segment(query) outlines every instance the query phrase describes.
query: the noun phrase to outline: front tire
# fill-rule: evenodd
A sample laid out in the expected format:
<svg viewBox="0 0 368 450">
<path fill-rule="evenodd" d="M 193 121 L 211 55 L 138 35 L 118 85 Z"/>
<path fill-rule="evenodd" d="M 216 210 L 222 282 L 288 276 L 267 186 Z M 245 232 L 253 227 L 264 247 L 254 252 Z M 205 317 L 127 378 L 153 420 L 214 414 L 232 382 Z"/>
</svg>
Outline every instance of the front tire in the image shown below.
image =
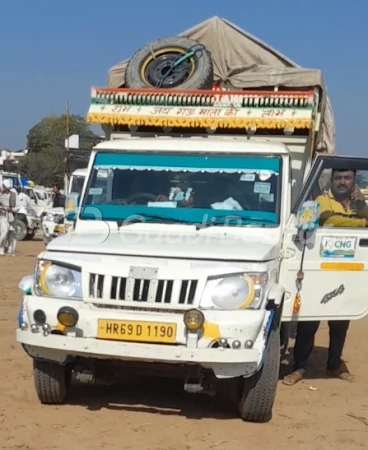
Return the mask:
<svg viewBox="0 0 368 450">
<path fill-rule="evenodd" d="M 16 240 L 19 241 L 23 241 L 27 239 L 28 231 L 27 225 L 24 221 L 24 220 L 18 218 L 16 222 Z"/>
<path fill-rule="evenodd" d="M 71 373 L 69 368 L 67 366 L 63 366 L 56 363 L 45 362 L 34 360 L 34 367 L 33 371 L 35 388 L 39 399 L 42 404 L 49 404 L 58 405 L 64 403 L 68 395 L 70 388 Z"/>
<path fill-rule="evenodd" d="M 280 338 L 279 321 L 276 316 L 273 322 L 264 353 L 264 361 L 262 367 L 256 374 L 249 378 L 244 379 L 243 389 L 239 405 L 239 412 L 241 417 L 244 421 L 257 422 L 267 422 L 271 420 L 272 416 L 272 410 L 276 393 L 277 385 L 279 376 L 280 362 Z"/>
</svg>

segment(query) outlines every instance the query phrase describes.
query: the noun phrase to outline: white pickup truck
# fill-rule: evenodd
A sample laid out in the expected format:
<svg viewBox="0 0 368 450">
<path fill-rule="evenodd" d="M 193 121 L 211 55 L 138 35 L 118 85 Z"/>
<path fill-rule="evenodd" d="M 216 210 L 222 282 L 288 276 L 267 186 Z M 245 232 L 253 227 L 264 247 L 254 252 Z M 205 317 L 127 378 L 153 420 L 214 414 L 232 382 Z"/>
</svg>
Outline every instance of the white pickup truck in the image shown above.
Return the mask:
<svg viewBox="0 0 368 450">
<path fill-rule="evenodd" d="M 57 404 L 64 402 L 69 391 L 71 370 L 88 374 L 147 373 L 165 374 L 173 372 L 182 377 L 186 391 L 208 393 L 221 392 L 235 401 L 241 418 L 248 421 L 267 421 L 271 416 L 279 373 L 281 324 L 292 321 L 358 319 L 367 315 L 368 305 L 360 288 L 366 282 L 368 263 L 368 228 L 336 228 L 318 227 L 318 204 L 312 201 L 328 187 L 331 169 L 368 170 L 368 159 L 319 155 L 314 161 L 314 139 L 320 123 L 319 90 L 312 88 L 303 91 L 174 91 L 183 107 L 170 104 L 170 93 L 95 89 L 89 115 L 90 120 L 131 126 L 130 130 L 112 134 L 109 140 L 98 144 L 91 154 L 86 181 L 81 196 L 69 195 L 66 205 L 66 216 L 76 221 L 72 233 L 53 240 L 38 257 L 35 274 L 21 283 L 25 292 L 20 310 L 17 338 L 34 362 L 35 385 L 41 403 Z M 120 105 L 129 96 L 137 99 L 137 104 Z M 156 126 L 154 133 L 143 125 Z M 207 104 L 199 105 L 205 96 Z"/>
<path fill-rule="evenodd" d="M 43 241 L 46 245 L 53 239 L 65 233 L 68 228 L 73 224 L 65 220 L 65 213 L 64 208 L 60 207 L 55 208 L 49 208 L 46 212 L 44 216 L 42 221 L 43 237 Z M 86 175 L 88 174 L 87 169 L 76 169 L 72 174 L 66 188 L 66 191 L 68 194 L 72 192 L 79 194 L 81 193 Z"/>
</svg>

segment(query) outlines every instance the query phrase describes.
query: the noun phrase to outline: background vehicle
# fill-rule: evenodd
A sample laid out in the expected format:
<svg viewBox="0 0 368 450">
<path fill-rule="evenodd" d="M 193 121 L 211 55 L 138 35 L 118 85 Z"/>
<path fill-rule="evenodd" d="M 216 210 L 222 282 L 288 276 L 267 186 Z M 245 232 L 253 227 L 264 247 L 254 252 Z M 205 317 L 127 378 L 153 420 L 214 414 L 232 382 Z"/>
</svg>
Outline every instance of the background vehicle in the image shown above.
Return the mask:
<svg viewBox="0 0 368 450">
<path fill-rule="evenodd" d="M 43 241 L 46 245 L 53 239 L 59 235 L 64 233 L 64 219 L 65 215 L 64 208 L 59 207 L 57 208 L 51 208 L 46 211 L 43 217 L 42 221 Z"/>
<path fill-rule="evenodd" d="M 16 237 L 17 241 L 29 240 L 33 238 L 40 229 L 41 223 L 41 219 L 37 215 L 35 210 L 31 207 L 27 208 L 23 206 L 21 206 L 17 215 L 17 220 Z"/>
<path fill-rule="evenodd" d="M 33 190 L 36 196 L 40 203 L 41 203 L 46 207 L 52 205 L 52 192 L 51 188 L 46 188 L 42 186 L 34 186 Z"/>
<path fill-rule="evenodd" d="M 33 209 L 35 212 L 37 217 L 41 220 L 49 204 L 48 200 L 45 199 L 40 195 L 32 188 L 27 186 L 28 187 L 24 187 L 26 194 L 30 197 L 32 210 Z"/>
<path fill-rule="evenodd" d="M 60 235 L 64 234 L 73 223 L 65 220 L 65 215 L 64 208 L 57 207 L 59 208 L 48 208 L 42 220 L 43 238 L 45 245 L 53 239 Z M 68 180 L 69 184 L 65 191 L 68 195 L 71 191 L 81 195 L 85 178 L 88 172 L 87 169 L 77 169 L 70 175 L 72 176 L 65 178 Z"/>
<path fill-rule="evenodd" d="M 22 186 L 21 178 L 20 175 L 15 172 L 11 172 L 2 170 L 0 170 L 0 185 L 2 185 L 4 179 L 9 179 L 12 181 L 14 189 L 20 186 Z"/>
</svg>

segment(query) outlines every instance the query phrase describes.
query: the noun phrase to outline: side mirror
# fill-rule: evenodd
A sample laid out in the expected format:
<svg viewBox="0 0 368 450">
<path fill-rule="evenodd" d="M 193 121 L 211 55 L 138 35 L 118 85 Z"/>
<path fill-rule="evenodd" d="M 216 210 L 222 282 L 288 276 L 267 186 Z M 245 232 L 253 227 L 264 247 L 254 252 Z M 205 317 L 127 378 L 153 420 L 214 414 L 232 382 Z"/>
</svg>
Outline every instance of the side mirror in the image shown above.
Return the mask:
<svg viewBox="0 0 368 450">
<path fill-rule="evenodd" d="M 19 283 L 18 288 L 26 295 L 31 295 L 32 291 L 32 288 L 34 284 L 34 275 L 26 275 L 28 276 L 24 276 Z"/>
<path fill-rule="evenodd" d="M 297 216 L 297 227 L 298 231 L 307 232 L 312 232 L 316 230 L 319 226 L 320 212 L 320 206 L 318 202 L 312 201 L 307 201 L 302 205 L 298 211 Z"/>
<path fill-rule="evenodd" d="M 80 194 L 75 193 L 71 193 L 66 196 L 65 205 L 65 219 L 69 221 L 73 221 L 76 219 L 80 201 Z"/>
</svg>

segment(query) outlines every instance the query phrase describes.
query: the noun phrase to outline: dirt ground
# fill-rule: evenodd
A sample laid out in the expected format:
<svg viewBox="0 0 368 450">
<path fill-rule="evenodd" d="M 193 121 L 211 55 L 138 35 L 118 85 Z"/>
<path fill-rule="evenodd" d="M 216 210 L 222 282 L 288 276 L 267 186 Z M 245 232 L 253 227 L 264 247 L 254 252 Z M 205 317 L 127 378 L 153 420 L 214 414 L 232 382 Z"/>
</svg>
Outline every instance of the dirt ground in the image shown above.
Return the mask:
<svg viewBox="0 0 368 450">
<path fill-rule="evenodd" d="M 253 450 L 290 449 L 297 450 L 345 449 L 353 450 L 367 447 L 368 429 L 368 372 L 365 372 L 368 355 L 366 332 L 368 319 L 351 324 L 344 357 L 350 369 L 357 377 L 354 383 L 325 379 L 324 372 L 326 354 L 327 330 L 325 326 L 321 327 L 311 363 L 310 378 L 294 387 L 279 385 L 273 419 L 269 424 L 247 424 L 224 410 L 207 397 L 184 394 L 182 384 L 155 382 L 150 385 L 137 379 L 132 386 L 121 385 L 118 391 L 107 387 L 75 386 L 68 404 L 63 406 L 43 406 L 38 402 L 33 386 L 31 361 L 15 341 L 16 318 L 21 295 L 17 288 L 17 284 L 23 275 L 32 273 L 35 256 L 43 247 L 40 241 L 18 243 L 17 258 L 4 257 L 0 259 L 0 276 L 2 290 L 0 311 L 0 449 L 80 449 L 199 450 Z M 287 362 L 283 362 L 283 370 L 287 369 Z"/>
</svg>

